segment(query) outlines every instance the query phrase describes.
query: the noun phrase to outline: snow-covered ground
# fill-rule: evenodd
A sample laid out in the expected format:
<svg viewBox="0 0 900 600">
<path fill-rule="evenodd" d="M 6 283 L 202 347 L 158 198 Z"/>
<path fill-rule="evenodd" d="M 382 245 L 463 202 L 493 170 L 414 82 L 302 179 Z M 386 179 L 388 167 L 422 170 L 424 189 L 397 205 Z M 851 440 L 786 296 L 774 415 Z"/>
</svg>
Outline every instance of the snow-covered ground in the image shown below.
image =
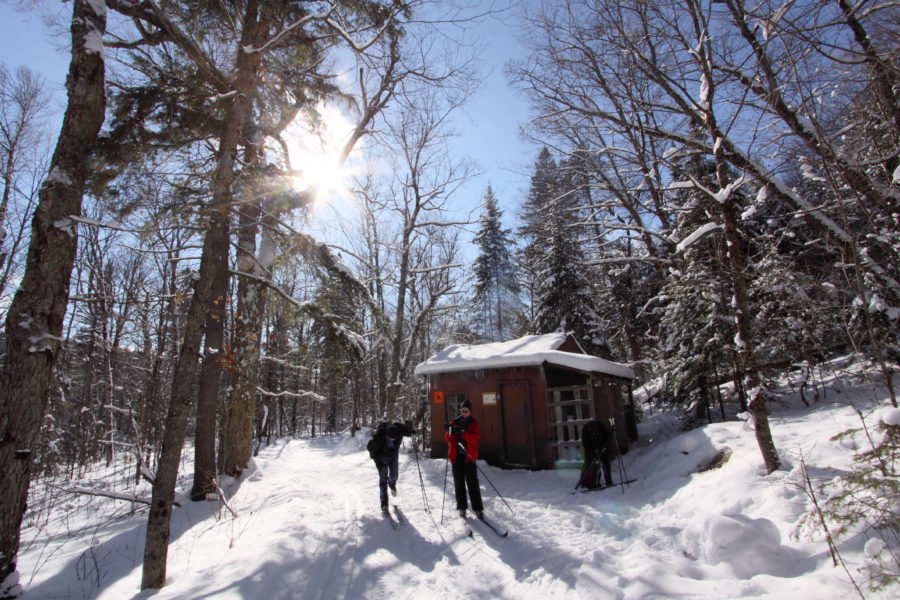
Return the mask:
<svg viewBox="0 0 900 600">
<path fill-rule="evenodd" d="M 376 472 L 364 448 L 367 436 L 340 435 L 280 442 L 262 450 L 241 480 L 226 485 L 233 514 L 215 502 L 188 503 L 174 512 L 166 588 L 139 592 L 146 510 L 121 500 L 67 494 L 46 485 L 34 489 L 18 567 L 27 598 L 280 599 L 457 599 L 496 598 L 509 599 L 792 598 L 839 599 L 859 597 L 842 568 L 834 566 L 821 531 L 801 532 L 798 523 L 812 505 L 802 487 L 801 453 L 813 478 L 831 478 L 850 467 L 853 452 L 865 447 L 863 440 L 832 442 L 830 436 L 860 424 L 852 403 L 874 418 L 890 410 L 885 390 L 861 376 L 840 370 L 825 377 L 827 396 L 807 409 L 787 386 L 781 399 L 770 404 L 771 425 L 784 468 L 767 477 L 751 426 L 740 419 L 682 433 L 671 413 L 652 408 L 639 427 L 641 439 L 623 459 L 624 472 L 635 483 L 590 493 L 571 493 L 579 473 L 573 470 L 534 472 L 496 469 L 479 462 L 487 513 L 511 534 L 502 539 L 476 522 L 473 539 L 466 537 L 452 508 L 452 476 L 445 483 L 446 463 L 405 452 L 401 456 L 397 502 L 408 523 L 396 531 L 380 516 Z M 841 555 L 858 583 L 865 580 L 864 535 L 840 542 Z M 127 492 L 128 471 L 96 472 L 77 482 Z M 865 598 L 896 598 L 897 588 L 874 593 L 863 587 Z M 703 470 L 722 450 L 731 455 L 719 469 Z M 183 492 L 189 488 L 192 467 L 186 459 L 182 471 Z M 615 481 L 624 473 L 614 464 Z"/>
</svg>

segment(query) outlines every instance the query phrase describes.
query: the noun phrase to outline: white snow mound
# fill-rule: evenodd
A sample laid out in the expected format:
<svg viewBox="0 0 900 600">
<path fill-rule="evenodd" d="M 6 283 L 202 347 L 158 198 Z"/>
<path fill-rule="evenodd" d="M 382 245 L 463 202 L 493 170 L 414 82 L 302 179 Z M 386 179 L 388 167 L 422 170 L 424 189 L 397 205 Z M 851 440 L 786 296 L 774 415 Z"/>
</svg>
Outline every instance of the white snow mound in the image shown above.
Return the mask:
<svg viewBox="0 0 900 600">
<path fill-rule="evenodd" d="M 798 552 L 782 545 L 779 531 L 773 522 L 765 518 L 753 519 L 741 514 L 713 514 L 689 525 L 682 533 L 685 555 L 711 565 L 725 564 L 738 579 L 747 579 L 762 574 L 780 577 L 795 577 L 803 571 L 797 566 L 805 561 Z"/>
</svg>

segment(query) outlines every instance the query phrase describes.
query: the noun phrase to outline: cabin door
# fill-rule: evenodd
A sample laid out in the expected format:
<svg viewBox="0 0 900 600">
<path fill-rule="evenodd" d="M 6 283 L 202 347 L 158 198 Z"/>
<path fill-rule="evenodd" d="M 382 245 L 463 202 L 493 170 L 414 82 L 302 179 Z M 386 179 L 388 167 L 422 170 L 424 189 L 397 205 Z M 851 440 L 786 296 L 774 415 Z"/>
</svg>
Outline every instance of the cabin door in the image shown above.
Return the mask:
<svg viewBox="0 0 900 600">
<path fill-rule="evenodd" d="M 510 465 L 536 467 L 536 457 L 534 445 L 534 431 L 528 382 L 506 383 L 500 386 L 500 403 L 502 414 L 502 427 L 504 455 L 505 462 Z"/>
</svg>

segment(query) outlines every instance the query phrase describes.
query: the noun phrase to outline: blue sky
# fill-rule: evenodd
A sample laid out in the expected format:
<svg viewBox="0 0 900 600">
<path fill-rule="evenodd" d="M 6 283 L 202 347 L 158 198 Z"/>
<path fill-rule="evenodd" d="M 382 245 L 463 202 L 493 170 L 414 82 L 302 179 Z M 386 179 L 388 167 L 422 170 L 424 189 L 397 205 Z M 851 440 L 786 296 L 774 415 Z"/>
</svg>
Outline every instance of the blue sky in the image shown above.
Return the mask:
<svg viewBox="0 0 900 600">
<path fill-rule="evenodd" d="M 471 158 L 482 170 L 482 174 L 472 179 L 453 203 L 460 208 L 479 206 L 489 181 L 504 213 L 504 225 L 512 228 L 522 196 L 527 192 L 532 166 L 539 150 L 526 144 L 519 138 L 519 126 L 527 120 L 528 113 L 525 101 L 508 87 L 503 70 L 505 63 L 518 55 L 518 46 L 511 26 L 513 19 L 508 17 L 487 19 L 473 32 L 485 49 L 483 59 L 487 72 L 484 87 L 457 116 L 455 130 L 459 134 L 453 145 L 457 153 Z M 69 61 L 68 50 L 57 50 L 56 46 L 68 43 L 67 39 L 52 41 L 38 15 L 17 11 L 6 1 L 0 3 L 0 58 L 11 71 L 23 64 L 44 76 L 55 97 L 54 104 L 58 129 L 59 117 L 65 105 L 64 83 Z M 66 16 L 72 5 L 66 3 L 50 9 L 63 11 Z"/>
</svg>

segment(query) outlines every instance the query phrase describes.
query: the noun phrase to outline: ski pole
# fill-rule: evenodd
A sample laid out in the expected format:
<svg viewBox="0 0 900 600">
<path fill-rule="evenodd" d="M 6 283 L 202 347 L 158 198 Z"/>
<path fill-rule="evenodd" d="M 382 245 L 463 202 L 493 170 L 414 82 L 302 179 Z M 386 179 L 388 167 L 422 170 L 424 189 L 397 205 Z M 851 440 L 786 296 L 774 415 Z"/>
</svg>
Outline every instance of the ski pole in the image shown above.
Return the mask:
<svg viewBox="0 0 900 600">
<path fill-rule="evenodd" d="M 478 470 L 484 477 L 488 482 L 497 494 L 511 512 L 511 513 L 515 514 L 513 510 L 506 501 L 494 485 L 490 479 L 477 463 L 477 461 L 473 461 L 473 462 Z M 465 456 L 467 456 L 467 452 L 466 449 L 460 441 L 459 446 Z"/>
<path fill-rule="evenodd" d="M 615 445 L 617 463 L 619 467 L 620 475 L 620 484 L 623 495 L 625 492 L 625 482 L 627 479 L 627 472 L 625 471 L 624 462 L 621 457 L 621 453 L 619 449 L 618 441 L 616 439 L 616 421 L 615 417 L 611 417 L 610 420 L 612 426 L 613 438 Z"/>
<path fill-rule="evenodd" d="M 449 448 L 448 453 L 447 461 L 445 465 L 445 473 L 443 489 L 442 500 L 441 520 L 441 524 L 443 524 L 443 520 L 444 510 L 446 498 L 446 492 L 447 474 L 450 461 L 449 456 Z"/>
<path fill-rule="evenodd" d="M 623 458 L 622 460 L 621 455 L 617 450 L 617 457 L 620 471 L 621 475 L 623 494 L 624 490 L 625 483 L 628 479 L 627 472 L 625 469 Z"/>
<path fill-rule="evenodd" d="M 410 440 L 413 446 L 415 460 L 420 481 L 420 487 L 422 492 L 423 498 L 423 505 L 426 513 L 430 513 L 430 509 L 428 505 L 427 497 L 425 489 L 424 481 L 419 462 L 416 444 L 414 440 L 411 437 Z"/>
</svg>

